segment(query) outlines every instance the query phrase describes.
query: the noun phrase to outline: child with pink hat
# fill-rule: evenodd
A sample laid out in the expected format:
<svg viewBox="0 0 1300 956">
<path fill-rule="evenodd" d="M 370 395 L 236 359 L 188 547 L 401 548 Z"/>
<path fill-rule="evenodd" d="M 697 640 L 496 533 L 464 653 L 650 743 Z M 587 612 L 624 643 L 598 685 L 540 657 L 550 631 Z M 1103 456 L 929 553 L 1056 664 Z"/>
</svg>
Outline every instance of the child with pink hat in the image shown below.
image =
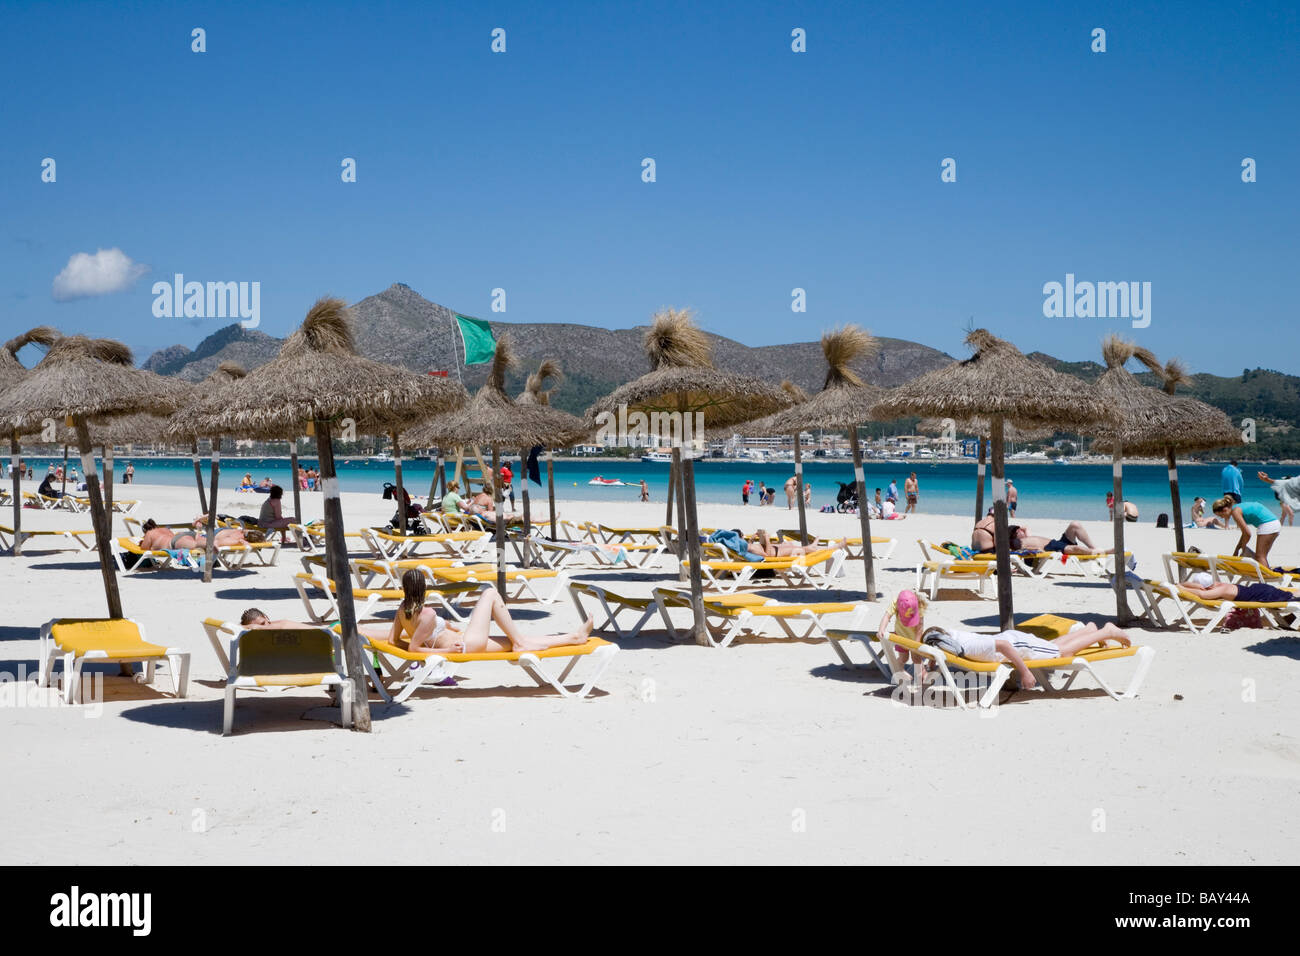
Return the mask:
<svg viewBox="0 0 1300 956">
<path fill-rule="evenodd" d="M 894 600 L 887 606 L 886 612 L 882 617 L 878 631 L 878 639 L 883 643 L 891 632 L 890 623 L 894 623 L 893 632 L 910 639 L 919 642 L 924 629 L 924 616 L 925 600 L 916 591 L 905 589 L 898 593 Z M 896 652 L 905 656 L 909 654 L 908 648 L 895 645 Z"/>
</svg>

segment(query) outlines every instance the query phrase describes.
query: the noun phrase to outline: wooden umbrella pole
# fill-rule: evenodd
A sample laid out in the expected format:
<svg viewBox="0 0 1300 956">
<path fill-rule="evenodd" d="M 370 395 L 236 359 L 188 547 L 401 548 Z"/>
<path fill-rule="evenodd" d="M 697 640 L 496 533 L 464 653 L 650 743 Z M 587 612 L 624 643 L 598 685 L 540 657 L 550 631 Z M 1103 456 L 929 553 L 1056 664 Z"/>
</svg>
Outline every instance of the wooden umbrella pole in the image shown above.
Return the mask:
<svg viewBox="0 0 1300 956">
<path fill-rule="evenodd" d="M 863 553 L 866 594 L 867 601 L 875 601 L 876 590 L 869 510 L 861 455 L 856 424 L 849 428 L 852 447 L 860 526 L 863 543 Z"/>
<path fill-rule="evenodd" d="M 353 684 L 352 717 L 354 730 L 368 733 L 371 729 L 367 676 L 358 632 L 355 607 L 348 566 L 340 495 L 335 466 L 329 420 L 315 420 L 314 428 L 319 464 L 324 513 L 327 577 L 334 587 L 347 672 Z"/>
<path fill-rule="evenodd" d="M 522 566 L 527 569 L 531 566 L 531 513 L 527 471 L 528 451 L 522 450 L 520 460 L 520 474 L 515 477 L 520 483 L 524 521 L 524 542 L 522 546 Z"/>
<path fill-rule="evenodd" d="M 443 469 L 443 457 L 440 449 L 436 459 L 434 471 L 430 486 L 429 495 L 429 506 L 431 507 L 436 500 L 440 500 L 444 495 L 439 486 L 440 479 Z"/>
<path fill-rule="evenodd" d="M 552 453 L 549 448 L 546 453 L 546 460 L 548 491 L 549 518 L 550 524 L 550 540 L 554 543 L 557 539 L 557 521 L 553 461 Z"/>
<path fill-rule="evenodd" d="M 408 514 L 406 508 L 400 443 L 397 431 L 390 433 L 393 446 L 396 492 L 396 510 L 399 517 L 397 534 L 404 537 L 407 533 Z"/>
<path fill-rule="evenodd" d="M 206 513 L 208 509 L 198 449 L 198 438 L 192 439 L 192 461 L 201 504 L 200 513 Z"/>
<path fill-rule="evenodd" d="M 94 529 L 108 608 L 108 616 L 113 619 L 124 618 L 116 575 L 116 564 L 109 540 L 109 529 L 104 520 L 104 505 L 87 427 L 83 418 L 77 417 L 74 422 L 79 451 L 85 473 L 92 521 Z"/>
<path fill-rule="evenodd" d="M 1115 593 L 1117 621 L 1121 626 L 1129 621 L 1132 616 L 1126 600 L 1124 525 L 1124 503 L 1122 487 L 1122 446 L 1117 438 L 1112 449 L 1113 489 L 1115 505 L 1112 518 L 1114 541 L 1113 567 L 1114 571 L 1112 582 Z"/>
<path fill-rule="evenodd" d="M 21 474 L 22 470 L 20 446 L 17 430 L 13 430 L 10 437 L 13 518 L 13 537 L 11 551 L 14 556 L 20 556 L 22 539 L 21 520 L 22 499 L 21 490 Z"/>
<path fill-rule="evenodd" d="M 978 446 L 977 485 L 976 493 L 975 522 L 977 523 L 984 518 L 984 495 L 986 472 L 986 439 L 982 436 L 977 436 Z"/>
<path fill-rule="evenodd" d="M 807 533 L 806 512 L 804 496 L 804 485 L 802 455 L 800 438 L 797 433 L 793 438 L 794 443 L 793 447 L 796 481 L 800 546 L 807 545 L 809 541 Z"/>
<path fill-rule="evenodd" d="M 709 636 L 705 625 L 701 563 L 701 551 L 696 510 L 693 459 L 690 455 L 683 457 L 681 470 L 683 478 L 684 499 L 680 510 L 686 514 L 686 550 L 691 566 L 690 580 L 693 617 L 693 629 L 696 643 L 703 646 L 710 646 Z"/>
<path fill-rule="evenodd" d="M 113 522 L 112 518 L 113 514 L 112 508 L 113 500 L 113 446 L 110 441 L 106 441 L 103 446 L 104 486 L 104 501 L 106 524 L 111 537 Z"/>
<path fill-rule="evenodd" d="M 205 558 L 203 577 L 205 583 L 211 583 L 213 576 L 213 569 L 215 561 L 215 541 L 217 534 L 217 508 L 219 481 L 221 442 L 221 437 L 214 437 L 211 441 L 211 470 Z"/>
<path fill-rule="evenodd" d="M 63 467 L 61 485 L 61 495 L 66 495 L 66 482 L 68 470 L 68 445 L 65 443 L 63 447 Z"/>
<path fill-rule="evenodd" d="M 1181 507 L 1181 501 L 1175 452 L 1172 447 L 1166 447 L 1166 455 L 1171 493 L 1172 517 L 1175 534 L 1176 551 L 1185 552 L 1185 543 Z"/>
<path fill-rule="evenodd" d="M 678 464 L 678 458 L 674 452 L 670 465 L 670 470 L 668 486 L 666 498 L 666 510 L 664 523 L 666 527 L 670 527 L 674 524 L 672 518 L 673 512 L 673 504 L 676 486 L 676 475 Z"/>
<path fill-rule="evenodd" d="M 674 447 L 672 452 L 673 462 L 673 485 L 669 493 L 677 498 L 677 545 L 676 550 L 679 560 L 686 560 L 688 556 L 687 551 L 687 540 L 686 517 L 684 509 L 684 491 L 682 485 L 682 480 L 684 469 L 684 463 L 681 453 L 680 447 Z"/>
<path fill-rule="evenodd" d="M 503 601 L 506 602 L 506 593 L 505 572 L 506 568 L 505 545 L 505 524 L 502 506 L 503 500 L 500 477 L 499 454 L 499 445 L 492 444 L 492 461 L 493 475 L 492 482 L 495 516 L 495 534 L 497 581 L 497 589 Z"/>
<path fill-rule="evenodd" d="M 301 506 L 299 468 L 297 448 L 297 436 L 290 443 L 290 450 L 294 512 L 296 523 L 305 524 Z"/>
<path fill-rule="evenodd" d="M 1011 580 L 1009 526 L 1004 474 L 1003 419 L 1002 415 L 994 415 L 991 422 L 992 481 L 995 516 L 995 538 L 1000 631 L 1005 631 L 1014 628 Z"/>
</svg>

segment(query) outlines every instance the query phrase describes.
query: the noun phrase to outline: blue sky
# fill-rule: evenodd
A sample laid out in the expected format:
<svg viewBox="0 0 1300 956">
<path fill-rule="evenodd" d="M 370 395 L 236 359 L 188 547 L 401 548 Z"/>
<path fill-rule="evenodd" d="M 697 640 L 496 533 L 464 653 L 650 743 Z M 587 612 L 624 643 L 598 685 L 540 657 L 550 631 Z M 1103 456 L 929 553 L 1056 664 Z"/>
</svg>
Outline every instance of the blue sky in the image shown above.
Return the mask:
<svg viewBox="0 0 1300 956">
<path fill-rule="evenodd" d="M 151 284 L 181 271 L 189 280 L 261 282 L 261 330 L 283 336 L 325 292 L 355 301 L 399 281 L 461 312 L 508 320 L 637 326 L 661 305 L 693 306 L 707 329 L 754 345 L 808 339 L 843 321 L 959 354 L 967 322 L 1066 359 L 1099 358 L 1101 336 L 1115 329 L 1200 371 L 1234 374 L 1256 365 L 1297 372 L 1296 291 L 1300 18 L 1294 4 L 797 3 L 439 4 L 4 4 L 1 12 L 0 205 L 0 335 L 38 324 L 124 339 L 141 359 L 166 344 L 194 344 L 229 320 L 154 318 Z M 1151 282 L 1151 326 L 1134 330 L 1127 319 L 1044 318 L 1042 285 L 1070 273 L 1080 280 Z M 57 301 L 52 286 L 73 255 L 120 248 L 140 275 L 124 291 Z M 357 183 L 340 182 L 342 158 L 357 159 Z M 207 53 L 191 53 L 191 28 L 206 29 Z M 507 53 L 490 52 L 492 28 L 506 29 Z M 944 157 L 957 160 L 957 182 L 939 182 Z M 1258 182 L 1241 182 L 1242 158 L 1257 160 Z M 506 289 L 507 312 L 490 312 L 491 289 Z M 790 311 L 792 288 L 806 289 L 807 313 Z M 1092 28 L 1106 29 L 1106 53 L 1090 52 Z M 790 51 L 793 28 L 807 30 L 807 53 Z M 655 158 L 657 182 L 641 182 L 642 158 Z M 56 159 L 57 182 L 40 181 L 44 157 Z"/>
</svg>

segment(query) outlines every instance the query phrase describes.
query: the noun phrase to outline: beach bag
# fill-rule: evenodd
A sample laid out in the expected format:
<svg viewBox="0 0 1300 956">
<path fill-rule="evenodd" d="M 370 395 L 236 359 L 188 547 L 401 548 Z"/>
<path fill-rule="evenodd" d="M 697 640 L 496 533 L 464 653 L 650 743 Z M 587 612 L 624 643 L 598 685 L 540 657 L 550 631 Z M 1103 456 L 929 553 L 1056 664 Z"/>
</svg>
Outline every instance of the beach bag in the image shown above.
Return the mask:
<svg viewBox="0 0 1300 956">
<path fill-rule="evenodd" d="M 1157 518 L 1156 523 L 1156 528 L 1169 528 L 1169 515 L 1166 513 L 1160 513 Z"/>
<path fill-rule="evenodd" d="M 1228 630 L 1245 629 L 1257 629 L 1265 627 L 1263 616 L 1258 608 L 1239 608 L 1231 611 L 1223 621 L 1220 626 Z"/>
<path fill-rule="evenodd" d="M 265 531 L 259 528 L 245 529 L 244 535 L 246 540 L 250 543 L 261 543 L 266 541 L 266 536 Z"/>
</svg>

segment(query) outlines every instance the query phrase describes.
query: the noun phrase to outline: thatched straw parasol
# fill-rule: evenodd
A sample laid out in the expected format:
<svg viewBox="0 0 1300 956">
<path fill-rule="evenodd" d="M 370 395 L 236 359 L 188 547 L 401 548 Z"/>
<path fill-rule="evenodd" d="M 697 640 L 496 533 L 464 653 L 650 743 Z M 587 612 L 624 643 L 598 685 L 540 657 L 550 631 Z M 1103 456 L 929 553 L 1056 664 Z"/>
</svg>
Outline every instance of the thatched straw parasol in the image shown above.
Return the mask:
<svg viewBox="0 0 1300 956">
<path fill-rule="evenodd" d="M 557 360 L 546 358 L 540 364 L 537 370 L 528 376 L 524 391 L 516 398 L 520 405 L 537 405 L 551 407 L 550 395 L 563 381 L 564 377 L 562 369 Z M 590 434 L 590 430 L 580 418 L 560 412 L 565 417 L 557 420 L 557 424 L 567 423 L 568 429 L 545 447 L 550 527 L 550 540 L 556 540 L 556 513 L 552 448 L 557 445 L 566 446 L 581 440 Z M 527 469 L 533 448 L 521 450 L 521 484 L 526 533 L 531 521 Z"/>
<path fill-rule="evenodd" d="M 921 420 L 917 426 L 918 433 L 946 435 L 966 434 L 973 435 L 978 439 L 975 517 L 977 523 L 983 516 L 983 508 L 986 468 L 986 451 L 992 423 L 986 418 L 973 418 L 956 421 L 950 417 L 940 418 L 932 417 Z M 1018 427 L 1004 422 L 1004 440 L 1013 442 L 1042 440 L 1053 434 L 1057 429 L 1044 426 L 1032 427 Z"/>
<path fill-rule="evenodd" d="M 1179 400 L 1159 390 L 1142 385 L 1123 365 L 1135 357 L 1149 367 L 1157 362 L 1148 350 L 1111 333 L 1103 341 L 1102 353 L 1107 369 L 1095 385 L 1118 415 L 1118 420 L 1098 428 L 1098 437 L 1092 445 L 1094 451 L 1103 448 L 1112 455 L 1114 505 L 1112 514 L 1116 572 L 1113 577 L 1118 617 L 1122 620 L 1132 617 L 1126 601 L 1126 583 L 1123 567 L 1124 543 L 1124 499 L 1122 491 L 1122 462 L 1124 454 L 1142 448 L 1162 448 L 1167 436 L 1185 435 L 1193 423 L 1184 421 L 1185 410 Z"/>
<path fill-rule="evenodd" d="M 247 371 L 237 363 L 223 360 L 195 389 L 191 401 L 195 401 L 209 392 L 223 388 L 246 377 Z M 191 446 L 191 456 L 202 513 L 209 513 L 198 449 L 198 436 L 192 434 L 189 438 Z M 297 496 L 296 467 L 295 465 L 295 514 L 302 520 L 299 500 Z M 296 439 L 292 445 L 292 457 L 296 459 Z"/>
<path fill-rule="evenodd" d="M 110 526 L 105 519 L 104 504 L 93 458 L 87 420 L 99 421 L 148 409 L 167 409 L 172 402 L 132 367 L 131 351 L 122 343 L 76 335 L 54 340 L 47 354 L 26 378 L 0 396 L 0 426 L 21 431 L 41 428 L 71 418 L 86 477 L 110 619 L 123 617 L 112 552 L 109 544 Z"/>
<path fill-rule="evenodd" d="M 865 383 L 852 366 L 877 352 L 878 346 L 871 334 L 855 325 L 847 325 L 823 334 L 821 344 L 828 368 L 822 390 L 810 398 L 785 410 L 745 425 L 745 431 L 755 434 L 793 435 L 801 543 L 807 542 L 802 459 L 799 434 L 802 430 L 820 428 L 847 429 L 852 447 L 860 526 L 862 537 L 867 600 L 874 600 L 876 594 L 868 502 L 856 425 L 868 419 L 870 409 L 883 393 L 883 389 Z"/>
<path fill-rule="evenodd" d="M 289 337 L 275 360 L 212 392 L 173 419 L 170 432 L 180 437 L 211 436 L 213 443 L 213 482 L 209 513 L 214 519 L 221 438 L 225 435 L 281 440 L 290 435 L 315 434 L 322 478 L 327 575 L 335 584 L 348 671 L 354 682 L 354 728 L 363 732 L 370 729 L 365 667 L 359 640 L 343 535 L 343 518 L 331 438 L 336 423 L 346 432 L 398 432 L 411 423 L 464 402 L 464 389 L 442 379 L 423 376 L 366 359 L 356 352 L 348 308 L 340 298 L 320 298 L 309 310 L 301 327 Z"/>
<path fill-rule="evenodd" d="M 500 474 L 500 448 L 523 449 L 563 442 L 573 431 L 574 417 L 544 404 L 515 402 L 505 391 L 506 374 L 516 363 L 509 336 L 503 335 L 497 340 L 487 380 L 462 409 L 410 430 L 408 437 L 420 445 L 461 446 L 490 446 L 492 450 L 492 478 L 497 556 L 498 590 L 505 596 L 505 519 Z"/>
<path fill-rule="evenodd" d="M 9 389 L 30 376 L 30 371 L 18 361 L 17 354 L 21 349 L 30 344 L 48 347 L 58 339 L 60 334 L 50 326 L 38 326 L 10 340 L 0 349 L 0 396 Z M 13 530 L 12 553 L 16 556 L 21 554 L 22 533 L 21 528 L 22 509 L 20 460 L 21 454 L 20 429 L 11 429 L 10 434 L 13 510 Z"/>
<path fill-rule="evenodd" d="M 633 434 L 669 434 L 673 457 L 666 523 L 670 525 L 674 486 L 679 496 L 679 526 L 690 565 L 695 640 L 702 645 L 710 643 L 704 619 L 698 526 L 695 501 L 694 454 L 682 454 L 683 446 L 702 449 L 704 429 L 719 430 L 782 410 L 792 404 L 793 398 L 779 386 L 759 378 L 720 371 L 713 365 L 711 343 L 694 321 L 691 311 L 666 308 L 655 314 L 643 341 L 651 370 L 596 402 L 586 413 L 588 427 L 605 433 L 614 432 L 620 442 L 628 442 Z M 644 416 L 649 426 L 637 427 L 635 416 Z"/>
<path fill-rule="evenodd" d="M 1091 386 L 1071 376 L 1064 375 L 1026 357 L 1010 343 L 981 328 L 968 333 L 965 343 L 975 351 L 972 357 L 922 375 L 911 382 L 890 391 L 872 410 L 874 418 L 889 419 L 911 415 L 964 418 L 987 417 L 990 422 L 1000 621 L 1003 631 L 1012 627 L 1013 621 L 1004 463 L 1004 424 L 1008 420 L 1019 427 L 1044 426 L 1077 430 L 1109 419 L 1113 414 Z"/>
<path fill-rule="evenodd" d="M 1168 467 L 1176 551 L 1185 551 L 1185 545 L 1177 467 L 1177 454 L 1198 452 L 1242 444 L 1241 434 L 1222 410 L 1195 399 L 1175 394 L 1177 386 L 1191 384 L 1192 380 L 1181 360 L 1172 359 L 1161 366 L 1150 351 L 1142 349 L 1135 356 L 1160 378 L 1165 393 L 1176 397 L 1180 413 L 1162 440 L 1146 443 L 1125 444 L 1124 452 L 1131 455 L 1164 455 Z M 1109 451 L 1104 438 L 1092 445 L 1097 450 Z"/>
</svg>

